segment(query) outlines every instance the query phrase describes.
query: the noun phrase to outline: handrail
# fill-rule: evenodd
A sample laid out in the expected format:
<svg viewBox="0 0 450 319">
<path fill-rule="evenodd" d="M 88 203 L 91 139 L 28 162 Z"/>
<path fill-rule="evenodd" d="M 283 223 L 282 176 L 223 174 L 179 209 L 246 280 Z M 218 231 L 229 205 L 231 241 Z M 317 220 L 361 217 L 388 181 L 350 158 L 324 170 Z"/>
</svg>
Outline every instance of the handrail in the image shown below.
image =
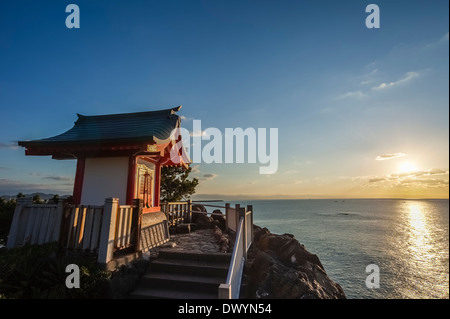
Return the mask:
<svg viewBox="0 0 450 319">
<path fill-rule="evenodd" d="M 219 288 L 218 295 L 219 299 L 239 299 L 241 282 L 244 267 L 247 256 L 247 252 L 251 244 L 253 235 L 253 215 L 252 206 L 247 206 L 247 208 L 240 208 L 240 205 L 236 205 L 235 210 L 239 217 L 236 229 L 236 237 L 233 249 L 228 273 L 226 282 L 220 285 Z"/>
<path fill-rule="evenodd" d="M 220 208 L 224 208 L 225 210 L 226 206 L 212 205 L 204 204 L 200 204 L 203 206 L 211 207 Z"/>
<path fill-rule="evenodd" d="M 244 219 L 245 218 L 241 217 L 239 223 L 238 230 L 236 234 L 236 239 L 232 254 L 228 273 L 227 278 L 225 284 L 220 284 L 219 289 L 219 299 L 238 299 L 239 297 L 242 274 L 245 261 L 242 250 L 243 246 L 242 247 L 243 234 L 245 234 L 244 223 Z"/>
<path fill-rule="evenodd" d="M 179 202 L 164 202 L 161 204 L 176 205 L 183 205 L 188 204 L 188 201 L 181 201 Z"/>
<path fill-rule="evenodd" d="M 161 203 L 166 206 L 165 212 L 171 225 L 175 225 L 179 222 L 185 222 L 186 217 L 191 221 L 192 213 L 214 216 L 225 216 L 227 229 L 236 232 L 236 237 L 229 266 L 226 282 L 221 284 L 218 288 L 218 295 L 219 299 L 238 299 L 240 294 L 240 289 L 243 271 L 247 256 L 247 252 L 252 242 L 253 236 L 253 210 L 251 205 L 241 208 L 239 204 L 232 208 L 228 203 L 224 206 L 201 204 L 206 207 L 215 207 L 225 209 L 225 215 L 221 213 L 209 213 L 192 209 L 192 202 L 177 202 Z"/>
<path fill-rule="evenodd" d="M 215 216 L 224 216 L 223 214 L 219 213 L 212 213 L 200 211 L 194 211 L 190 210 L 192 211 L 187 211 L 191 213 L 196 213 L 208 215 Z"/>
</svg>

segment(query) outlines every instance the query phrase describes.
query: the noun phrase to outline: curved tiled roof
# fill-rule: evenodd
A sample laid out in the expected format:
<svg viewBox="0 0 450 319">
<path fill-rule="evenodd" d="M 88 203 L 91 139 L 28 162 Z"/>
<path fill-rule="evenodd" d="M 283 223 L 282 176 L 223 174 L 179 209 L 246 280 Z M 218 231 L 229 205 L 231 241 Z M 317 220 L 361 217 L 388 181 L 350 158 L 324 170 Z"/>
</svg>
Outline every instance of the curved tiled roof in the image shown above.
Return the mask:
<svg viewBox="0 0 450 319">
<path fill-rule="evenodd" d="M 18 145 L 28 147 L 39 147 L 74 144 L 86 144 L 109 143 L 122 142 L 120 143 L 145 141 L 147 142 L 154 141 L 158 143 L 169 139 L 172 130 L 180 126 L 180 117 L 175 114 L 182 106 L 174 108 L 155 111 L 104 115 L 88 116 L 77 114 L 78 118 L 73 127 L 64 133 L 51 137 L 37 140 L 27 141 L 20 141 Z"/>
</svg>

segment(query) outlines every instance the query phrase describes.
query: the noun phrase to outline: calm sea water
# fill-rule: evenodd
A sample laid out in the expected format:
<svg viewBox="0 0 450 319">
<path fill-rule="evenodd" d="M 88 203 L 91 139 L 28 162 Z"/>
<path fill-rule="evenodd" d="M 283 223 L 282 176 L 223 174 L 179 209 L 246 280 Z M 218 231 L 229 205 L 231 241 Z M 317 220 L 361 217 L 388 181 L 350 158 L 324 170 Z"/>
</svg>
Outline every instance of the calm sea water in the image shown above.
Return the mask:
<svg viewBox="0 0 450 319">
<path fill-rule="evenodd" d="M 277 234 L 290 233 L 312 253 L 318 255 L 329 277 L 342 286 L 348 298 L 408 299 L 413 298 L 449 298 L 449 200 L 399 200 L 381 199 L 372 200 L 366 199 L 356 200 L 266 200 L 230 202 L 254 206 L 254 223 Z M 379 289 L 370 289 L 366 287 L 366 279 L 369 274 L 365 269 L 370 264 L 378 265 L 380 274 Z"/>
</svg>

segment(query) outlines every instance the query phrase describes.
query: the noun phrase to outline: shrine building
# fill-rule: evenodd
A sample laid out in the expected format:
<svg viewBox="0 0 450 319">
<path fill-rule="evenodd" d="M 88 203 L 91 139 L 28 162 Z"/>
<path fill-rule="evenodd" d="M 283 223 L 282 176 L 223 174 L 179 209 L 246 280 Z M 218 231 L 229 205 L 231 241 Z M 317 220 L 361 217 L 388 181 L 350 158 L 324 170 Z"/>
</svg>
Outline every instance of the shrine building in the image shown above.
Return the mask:
<svg viewBox="0 0 450 319">
<path fill-rule="evenodd" d="M 50 156 L 54 159 L 77 159 L 73 194 L 74 204 L 91 205 L 103 205 L 105 198 L 112 197 L 119 198 L 120 205 L 131 205 L 134 198 L 141 198 L 144 203 L 144 212 L 160 211 L 160 190 L 161 170 L 162 166 L 182 166 L 187 168 L 190 162 L 179 146 L 181 142 L 172 139 L 171 134 L 174 129 L 180 128 L 181 119 L 176 113 L 182 106 L 169 109 L 143 112 L 89 116 L 77 114 L 78 118 L 72 128 L 62 134 L 43 139 L 27 141 L 18 141 L 19 145 L 25 147 L 25 155 Z M 178 158 L 171 157 L 172 147 L 177 147 Z"/>
</svg>

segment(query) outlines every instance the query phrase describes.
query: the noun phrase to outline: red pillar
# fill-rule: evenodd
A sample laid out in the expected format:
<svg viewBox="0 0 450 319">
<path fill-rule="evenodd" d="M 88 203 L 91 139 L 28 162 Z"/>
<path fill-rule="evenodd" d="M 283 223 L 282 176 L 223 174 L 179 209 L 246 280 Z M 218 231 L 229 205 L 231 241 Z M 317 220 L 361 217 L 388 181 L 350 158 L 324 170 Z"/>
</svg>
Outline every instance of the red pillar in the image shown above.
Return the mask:
<svg viewBox="0 0 450 319">
<path fill-rule="evenodd" d="M 137 160 L 136 156 L 131 156 L 130 155 L 129 160 L 127 186 L 126 205 L 132 205 L 135 196 L 136 178 L 136 174 Z"/>
<path fill-rule="evenodd" d="M 82 189 L 84 176 L 85 168 L 85 157 L 81 157 L 77 159 L 77 165 L 75 178 L 74 185 L 73 195 L 74 203 L 75 205 L 79 205 L 81 203 Z"/>
<path fill-rule="evenodd" d="M 160 163 L 156 164 L 155 165 L 155 193 L 154 191 L 155 197 L 154 201 L 155 205 L 153 206 L 157 207 L 160 207 L 160 196 L 161 178 L 161 167 Z"/>
</svg>

